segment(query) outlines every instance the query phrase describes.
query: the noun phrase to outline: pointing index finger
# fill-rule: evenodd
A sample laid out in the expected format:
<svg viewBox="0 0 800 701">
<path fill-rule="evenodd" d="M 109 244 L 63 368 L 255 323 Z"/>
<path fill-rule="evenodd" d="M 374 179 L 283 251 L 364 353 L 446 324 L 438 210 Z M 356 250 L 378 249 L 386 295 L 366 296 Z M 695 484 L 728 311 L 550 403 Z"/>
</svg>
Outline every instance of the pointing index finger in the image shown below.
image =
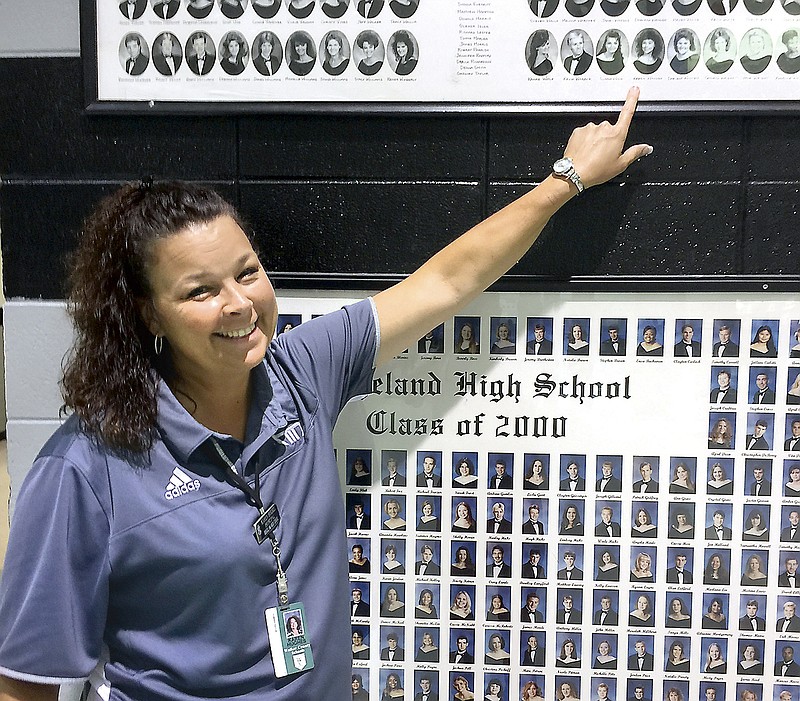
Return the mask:
<svg viewBox="0 0 800 701">
<path fill-rule="evenodd" d="M 639 88 L 634 86 L 629 89 L 625 102 L 619 114 L 616 124 L 627 132 L 635 112 L 640 93 Z"/>
</svg>

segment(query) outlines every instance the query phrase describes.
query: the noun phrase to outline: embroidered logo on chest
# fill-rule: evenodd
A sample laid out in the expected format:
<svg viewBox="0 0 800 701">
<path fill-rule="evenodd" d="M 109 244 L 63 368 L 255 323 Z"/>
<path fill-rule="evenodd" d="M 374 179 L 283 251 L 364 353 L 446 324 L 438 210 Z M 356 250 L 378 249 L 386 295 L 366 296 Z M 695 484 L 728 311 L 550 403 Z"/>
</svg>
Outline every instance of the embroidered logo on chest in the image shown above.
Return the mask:
<svg viewBox="0 0 800 701">
<path fill-rule="evenodd" d="M 299 422 L 295 422 L 276 432 L 273 437 L 277 442 L 287 446 L 293 445 L 303 439 L 304 435 L 303 427 Z"/>
<path fill-rule="evenodd" d="M 183 495 L 193 491 L 198 491 L 201 485 L 200 481 L 191 477 L 178 467 L 175 467 L 169 482 L 165 488 L 165 499 L 170 500 L 176 499 Z"/>
</svg>

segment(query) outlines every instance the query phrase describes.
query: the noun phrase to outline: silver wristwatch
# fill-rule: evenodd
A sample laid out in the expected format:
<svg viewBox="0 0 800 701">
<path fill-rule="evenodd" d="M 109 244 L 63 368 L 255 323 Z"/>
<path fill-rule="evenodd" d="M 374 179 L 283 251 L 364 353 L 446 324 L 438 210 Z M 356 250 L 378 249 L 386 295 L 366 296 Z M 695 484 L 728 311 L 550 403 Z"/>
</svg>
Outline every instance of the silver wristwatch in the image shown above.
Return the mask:
<svg viewBox="0 0 800 701">
<path fill-rule="evenodd" d="M 577 189 L 579 193 L 583 192 L 584 186 L 578 173 L 576 171 L 572 159 L 568 157 L 563 157 L 557 160 L 556 160 L 552 167 L 555 176 L 567 179 L 573 183 Z"/>
</svg>

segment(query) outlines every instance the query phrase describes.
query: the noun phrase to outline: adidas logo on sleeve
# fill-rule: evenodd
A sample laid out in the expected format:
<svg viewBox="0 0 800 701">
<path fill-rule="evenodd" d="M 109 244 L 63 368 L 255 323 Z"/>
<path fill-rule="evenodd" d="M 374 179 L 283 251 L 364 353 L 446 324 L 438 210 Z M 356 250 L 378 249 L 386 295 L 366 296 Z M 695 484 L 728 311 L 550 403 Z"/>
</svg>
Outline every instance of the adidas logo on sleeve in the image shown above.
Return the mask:
<svg viewBox="0 0 800 701">
<path fill-rule="evenodd" d="M 201 485 L 199 480 L 192 478 L 181 469 L 176 466 L 169 481 L 165 488 L 165 499 L 170 500 L 176 499 L 183 495 L 193 491 L 198 491 Z"/>
</svg>

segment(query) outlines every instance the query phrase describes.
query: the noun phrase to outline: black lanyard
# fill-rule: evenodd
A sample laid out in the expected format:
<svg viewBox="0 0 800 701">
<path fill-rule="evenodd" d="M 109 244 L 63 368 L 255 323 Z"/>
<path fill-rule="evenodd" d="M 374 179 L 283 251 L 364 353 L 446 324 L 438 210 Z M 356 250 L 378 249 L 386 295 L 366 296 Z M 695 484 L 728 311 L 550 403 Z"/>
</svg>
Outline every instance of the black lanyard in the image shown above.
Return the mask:
<svg viewBox="0 0 800 701">
<path fill-rule="evenodd" d="M 289 605 L 288 582 L 280 560 L 280 547 L 275 532 L 280 522 L 280 515 L 276 505 L 272 502 L 265 508 L 260 492 L 259 470 L 256 466 L 254 487 L 250 485 L 236 470 L 233 464 L 216 439 L 212 437 L 211 442 L 225 465 L 226 473 L 236 487 L 244 493 L 250 503 L 258 509 L 259 515 L 253 524 L 253 535 L 259 545 L 268 540 L 272 543 L 272 552 L 276 562 L 276 583 L 279 606 L 284 607 Z"/>
</svg>

